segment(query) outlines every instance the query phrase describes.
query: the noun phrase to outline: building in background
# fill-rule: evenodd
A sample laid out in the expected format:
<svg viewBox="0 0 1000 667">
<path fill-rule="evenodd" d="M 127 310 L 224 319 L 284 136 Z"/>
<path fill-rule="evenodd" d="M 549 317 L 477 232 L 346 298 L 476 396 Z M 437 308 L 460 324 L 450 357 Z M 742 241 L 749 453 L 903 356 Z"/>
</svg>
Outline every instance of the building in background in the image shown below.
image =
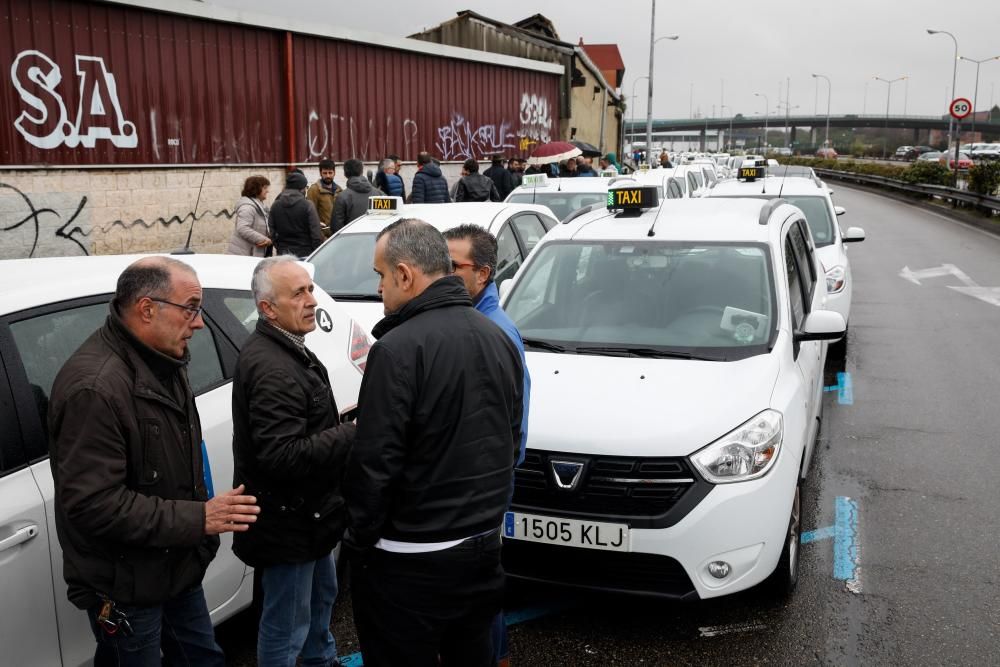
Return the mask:
<svg viewBox="0 0 1000 667">
<path fill-rule="evenodd" d="M 624 101 L 617 89 L 621 83 L 617 73 L 610 79 L 605 78 L 601 67 L 593 61 L 585 47 L 561 41 L 551 21 L 539 13 L 511 25 L 471 11 L 459 11 L 455 18 L 409 37 L 437 44 L 474 49 L 490 53 L 560 64 L 565 70 L 559 81 L 559 99 L 557 107 L 546 108 L 536 105 L 522 110 L 522 120 L 529 120 L 541 113 L 559 118 L 561 133 L 538 133 L 519 147 L 524 155 L 530 153 L 532 143 L 553 140 L 580 140 L 594 145 L 603 151 L 619 151 L 624 107 Z M 620 65 L 622 77 L 625 66 Z"/>
<path fill-rule="evenodd" d="M 201 3 L 166 0 L 49 0 L 3 0 L 0 19 L 0 131 L 0 258 L 166 251 L 183 246 L 193 225 L 192 247 L 200 252 L 222 252 L 232 230 L 232 209 L 247 175 L 262 174 L 270 178 L 272 199 L 282 188 L 286 168 L 297 164 L 315 179 L 314 165 L 324 156 L 340 162 L 353 156 L 372 163 L 392 152 L 411 162 L 424 149 L 445 162 L 521 151 L 523 144 L 562 132 L 558 110 L 563 64 L 356 31 L 291 16 L 265 16 Z"/>
</svg>

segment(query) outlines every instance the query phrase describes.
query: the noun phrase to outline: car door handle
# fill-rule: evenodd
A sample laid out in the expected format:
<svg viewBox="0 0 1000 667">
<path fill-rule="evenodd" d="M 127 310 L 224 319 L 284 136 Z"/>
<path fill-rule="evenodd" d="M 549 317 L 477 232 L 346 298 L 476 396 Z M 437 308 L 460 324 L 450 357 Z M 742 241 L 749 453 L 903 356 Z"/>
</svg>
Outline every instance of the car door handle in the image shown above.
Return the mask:
<svg viewBox="0 0 1000 667">
<path fill-rule="evenodd" d="M 32 524 L 24 527 L 17 530 L 10 536 L 0 540 L 0 552 L 14 547 L 36 537 L 39 531 L 37 525 Z"/>
</svg>

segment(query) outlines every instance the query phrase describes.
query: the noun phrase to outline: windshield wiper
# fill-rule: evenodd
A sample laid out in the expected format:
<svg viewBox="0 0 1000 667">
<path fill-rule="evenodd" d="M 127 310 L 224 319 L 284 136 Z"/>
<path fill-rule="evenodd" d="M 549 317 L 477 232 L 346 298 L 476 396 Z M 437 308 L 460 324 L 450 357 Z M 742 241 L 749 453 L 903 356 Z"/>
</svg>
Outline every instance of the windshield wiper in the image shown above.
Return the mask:
<svg viewBox="0 0 1000 667">
<path fill-rule="evenodd" d="M 672 350 L 667 350 L 644 347 L 610 346 L 584 346 L 575 348 L 576 353 L 587 354 L 606 354 L 653 358 L 669 358 L 712 361 L 724 361 L 724 357 L 719 357 L 704 355 L 698 355 L 688 352 Z"/>
<path fill-rule="evenodd" d="M 382 298 L 377 294 L 347 293 L 328 293 L 334 300 L 351 301 L 382 302 Z"/>
<path fill-rule="evenodd" d="M 560 345 L 543 340 L 528 338 L 523 338 L 522 340 L 525 346 L 547 351 L 559 353 L 565 352 L 566 348 Z"/>
</svg>

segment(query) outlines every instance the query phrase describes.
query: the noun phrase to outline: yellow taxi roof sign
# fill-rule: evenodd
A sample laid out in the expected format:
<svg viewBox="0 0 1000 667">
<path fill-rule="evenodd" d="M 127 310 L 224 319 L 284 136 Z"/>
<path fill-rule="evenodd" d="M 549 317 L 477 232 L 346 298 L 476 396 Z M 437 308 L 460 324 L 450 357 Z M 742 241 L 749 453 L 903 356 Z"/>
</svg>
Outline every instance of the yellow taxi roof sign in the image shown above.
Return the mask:
<svg viewBox="0 0 1000 667">
<path fill-rule="evenodd" d="M 371 196 L 369 199 L 368 214 L 381 214 L 390 215 L 395 213 L 403 206 L 403 201 L 401 197 L 380 196 Z"/>
</svg>

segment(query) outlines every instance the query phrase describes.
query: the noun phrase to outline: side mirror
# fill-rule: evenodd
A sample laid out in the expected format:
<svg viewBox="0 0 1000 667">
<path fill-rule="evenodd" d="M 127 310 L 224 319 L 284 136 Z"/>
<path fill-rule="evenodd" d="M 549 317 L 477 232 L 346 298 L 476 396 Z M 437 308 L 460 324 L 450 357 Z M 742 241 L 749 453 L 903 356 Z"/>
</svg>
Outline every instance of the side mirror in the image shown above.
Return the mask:
<svg viewBox="0 0 1000 667">
<path fill-rule="evenodd" d="M 849 227 L 844 234 L 842 239 L 844 243 L 860 242 L 865 240 L 866 236 L 865 231 L 859 227 Z"/>
<path fill-rule="evenodd" d="M 847 328 L 846 322 L 841 314 L 834 311 L 824 310 L 816 310 L 808 315 L 803 323 L 801 330 L 794 333 L 794 341 L 820 341 L 825 340 L 832 341 L 840 339 L 846 334 Z"/>
<path fill-rule="evenodd" d="M 844 207 L 840 206 L 834 206 L 834 209 L 837 216 L 840 216 L 845 214 L 846 213 L 846 209 Z"/>
<path fill-rule="evenodd" d="M 499 300 L 504 303 L 512 288 L 513 284 L 512 279 L 506 279 L 498 284 Z"/>
</svg>

